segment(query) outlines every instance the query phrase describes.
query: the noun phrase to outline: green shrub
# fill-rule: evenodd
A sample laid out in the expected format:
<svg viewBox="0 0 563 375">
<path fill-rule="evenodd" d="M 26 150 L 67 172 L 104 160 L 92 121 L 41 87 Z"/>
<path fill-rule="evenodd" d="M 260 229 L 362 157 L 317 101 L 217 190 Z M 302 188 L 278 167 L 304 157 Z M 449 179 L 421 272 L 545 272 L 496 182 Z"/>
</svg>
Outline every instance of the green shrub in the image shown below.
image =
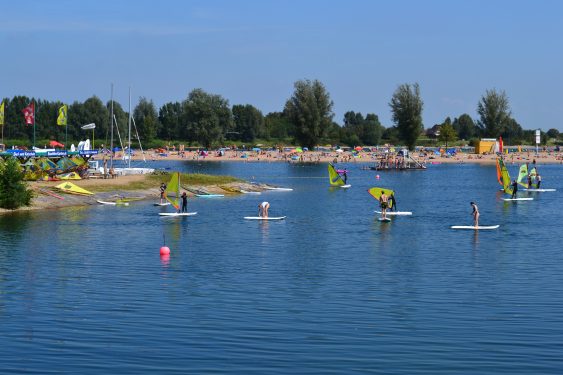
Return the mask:
<svg viewBox="0 0 563 375">
<path fill-rule="evenodd" d="M 4 161 L 0 161 L 0 207 L 7 209 L 16 209 L 22 206 L 29 206 L 33 195 L 32 191 L 28 189 L 26 184 L 23 180 L 24 174 L 17 160 L 12 157 Z"/>
</svg>

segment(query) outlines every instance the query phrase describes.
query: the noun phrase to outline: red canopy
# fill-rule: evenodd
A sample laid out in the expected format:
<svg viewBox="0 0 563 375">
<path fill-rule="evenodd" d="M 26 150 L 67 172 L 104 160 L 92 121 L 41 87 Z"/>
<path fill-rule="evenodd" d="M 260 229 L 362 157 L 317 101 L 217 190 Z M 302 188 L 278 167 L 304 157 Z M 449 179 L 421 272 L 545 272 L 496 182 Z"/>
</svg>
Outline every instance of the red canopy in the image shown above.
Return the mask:
<svg viewBox="0 0 563 375">
<path fill-rule="evenodd" d="M 49 145 L 52 147 L 64 147 L 64 144 L 59 143 L 58 141 L 53 140 L 49 142 Z"/>
</svg>

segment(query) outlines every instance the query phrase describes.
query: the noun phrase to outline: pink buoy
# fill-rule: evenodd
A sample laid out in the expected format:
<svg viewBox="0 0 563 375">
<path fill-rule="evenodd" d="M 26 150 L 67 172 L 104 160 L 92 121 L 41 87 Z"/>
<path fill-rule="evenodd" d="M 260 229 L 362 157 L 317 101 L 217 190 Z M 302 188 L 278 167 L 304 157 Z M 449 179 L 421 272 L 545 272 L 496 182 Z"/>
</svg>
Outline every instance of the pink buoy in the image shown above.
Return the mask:
<svg viewBox="0 0 563 375">
<path fill-rule="evenodd" d="M 380 180 L 378 179 L 380 179 L 380 175 L 376 175 L 376 179 Z"/>
<path fill-rule="evenodd" d="M 169 247 L 165 246 L 164 246 L 160 248 L 160 255 L 169 255 L 170 253 L 170 251 Z"/>
</svg>

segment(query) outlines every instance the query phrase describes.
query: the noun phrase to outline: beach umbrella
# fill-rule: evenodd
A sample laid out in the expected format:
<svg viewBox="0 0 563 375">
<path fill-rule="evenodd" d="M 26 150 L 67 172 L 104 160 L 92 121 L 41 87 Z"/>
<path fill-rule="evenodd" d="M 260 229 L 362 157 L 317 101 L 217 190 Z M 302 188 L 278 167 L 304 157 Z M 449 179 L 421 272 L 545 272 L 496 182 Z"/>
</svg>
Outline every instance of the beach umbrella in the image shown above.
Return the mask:
<svg viewBox="0 0 563 375">
<path fill-rule="evenodd" d="M 299 147 L 295 149 L 295 152 L 300 153 L 304 152 L 303 151 L 302 148 Z"/>
<path fill-rule="evenodd" d="M 59 142 L 55 140 L 51 140 L 49 143 L 50 146 L 53 147 L 64 147 L 64 144 L 62 144 Z"/>
<path fill-rule="evenodd" d="M 362 147 L 358 146 L 356 147 L 355 148 L 356 151 L 361 151 L 362 149 Z"/>
<path fill-rule="evenodd" d="M 341 153 L 344 151 L 341 149 L 337 149 L 336 152 Z"/>
</svg>

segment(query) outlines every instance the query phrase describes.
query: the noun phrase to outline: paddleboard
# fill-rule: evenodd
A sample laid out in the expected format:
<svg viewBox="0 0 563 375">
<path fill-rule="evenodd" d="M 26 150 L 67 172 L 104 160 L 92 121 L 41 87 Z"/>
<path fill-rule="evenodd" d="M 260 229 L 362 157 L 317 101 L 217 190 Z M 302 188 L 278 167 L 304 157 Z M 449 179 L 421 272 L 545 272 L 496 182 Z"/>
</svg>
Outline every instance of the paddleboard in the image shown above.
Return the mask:
<svg viewBox="0 0 563 375">
<path fill-rule="evenodd" d="M 476 226 L 478 227 L 472 226 L 451 226 L 451 229 L 455 229 L 472 230 L 491 230 L 496 229 L 500 227 L 500 225 L 495 225 L 491 226 Z"/>
<path fill-rule="evenodd" d="M 388 216 L 409 216 L 413 214 L 412 212 L 404 211 L 387 211 L 386 214 Z M 382 212 L 380 211 L 374 211 L 375 213 L 382 214 Z"/>
<path fill-rule="evenodd" d="M 189 212 L 185 213 L 159 213 L 160 216 L 172 217 L 181 216 L 192 216 L 197 214 L 197 212 Z"/>
<path fill-rule="evenodd" d="M 155 203 L 152 205 L 157 206 L 166 206 L 172 204 L 168 202 L 164 202 L 166 203 Z"/>
<path fill-rule="evenodd" d="M 124 202 L 111 202 L 99 200 L 96 201 L 99 203 L 105 205 L 119 205 L 128 206 L 129 204 L 130 203 Z"/>
<path fill-rule="evenodd" d="M 293 191 L 293 189 L 291 188 L 274 187 L 273 187 L 262 187 L 267 190 L 285 191 Z"/>
<path fill-rule="evenodd" d="M 378 221 L 383 222 L 391 222 L 391 219 L 387 218 L 378 218 Z"/>
<path fill-rule="evenodd" d="M 353 185 L 349 184 L 344 185 L 338 186 L 341 188 L 349 188 Z"/>
<path fill-rule="evenodd" d="M 196 194 L 197 197 L 204 198 L 211 198 L 220 197 L 224 197 L 224 195 L 222 194 Z"/>
<path fill-rule="evenodd" d="M 533 192 L 553 192 L 557 190 L 555 189 L 543 189 L 539 188 L 541 189 L 523 189 L 524 191 Z"/>
<path fill-rule="evenodd" d="M 244 194 L 251 194 L 260 195 L 261 193 L 262 192 L 251 191 L 241 190 L 240 192 Z"/>
<path fill-rule="evenodd" d="M 503 198 L 504 201 L 530 201 L 534 199 L 535 198 Z"/>
<path fill-rule="evenodd" d="M 282 216 L 280 217 L 244 217 L 244 219 L 249 220 L 282 220 L 286 218 L 286 216 Z"/>
</svg>

